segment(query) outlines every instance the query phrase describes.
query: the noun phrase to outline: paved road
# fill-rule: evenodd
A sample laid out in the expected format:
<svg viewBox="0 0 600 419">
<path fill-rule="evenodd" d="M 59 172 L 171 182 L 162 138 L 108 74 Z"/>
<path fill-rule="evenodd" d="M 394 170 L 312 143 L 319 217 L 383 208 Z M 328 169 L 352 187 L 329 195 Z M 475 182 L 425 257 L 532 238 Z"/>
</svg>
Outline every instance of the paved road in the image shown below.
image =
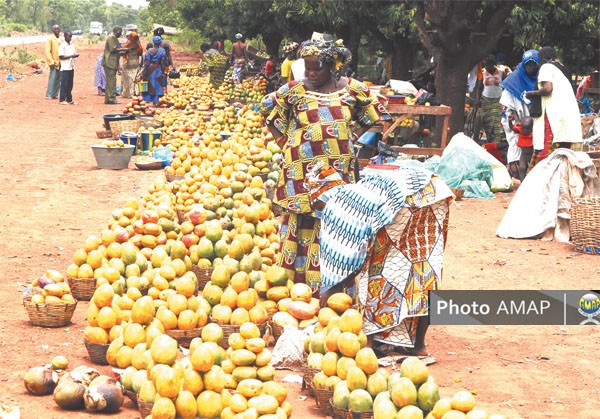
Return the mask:
<svg viewBox="0 0 600 419">
<path fill-rule="evenodd" d="M 13 46 L 32 44 L 41 43 L 45 42 L 48 35 L 36 35 L 34 36 L 12 37 L 0 38 L 0 47 Z"/>
<path fill-rule="evenodd" d="M 40 43 L 44 43 L 49 35 L 48 33 L 43 35 L 39 35 L 18 37 L 10 37 L 0 38 L 0 47 L 14 46 L 32 44 Z M 75 36 L 72 38 L 77 38 L 80 36 Z"/>
</svg>

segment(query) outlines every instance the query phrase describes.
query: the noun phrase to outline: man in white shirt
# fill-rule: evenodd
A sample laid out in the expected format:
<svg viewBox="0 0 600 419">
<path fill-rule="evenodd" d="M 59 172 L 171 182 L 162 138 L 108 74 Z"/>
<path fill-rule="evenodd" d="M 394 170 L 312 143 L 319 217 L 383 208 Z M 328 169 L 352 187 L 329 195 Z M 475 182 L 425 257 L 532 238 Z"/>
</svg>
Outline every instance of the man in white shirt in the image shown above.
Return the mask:
<svg viewBox="0 0 600 419">
<path fill-rule="evenodd" d="M 74 46 L 72 43 L 72 33 L 68 31 L 64 33 L 64 42 L 60 44 L 59 48 L 60 70 L 61 75 L 60 96 L 60 103 L 64 105 L 77 103 L 73 101 L 72 92 L 74 76 L 75 60 L 79 55 L 76 51 Z"/>
</svg>

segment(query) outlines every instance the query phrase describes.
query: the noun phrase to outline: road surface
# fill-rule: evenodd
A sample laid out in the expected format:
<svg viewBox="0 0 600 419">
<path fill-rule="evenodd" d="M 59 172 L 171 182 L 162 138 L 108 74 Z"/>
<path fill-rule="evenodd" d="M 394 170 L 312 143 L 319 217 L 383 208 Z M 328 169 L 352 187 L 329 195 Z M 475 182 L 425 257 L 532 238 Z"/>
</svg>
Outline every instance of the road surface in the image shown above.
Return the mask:
<svg viewBox="0 0 600 419">
<path fill-rule="evenodd" d="M 44 43 L 50 34 L 42 34 L 44 35 L 39 35 L 16 37 L 10 37 L 0 38 L 0 47 L 16 46 L 40 43 Z M 78 36 L 73 36 L 73 38 L 78 38 Z"/>
</svg>

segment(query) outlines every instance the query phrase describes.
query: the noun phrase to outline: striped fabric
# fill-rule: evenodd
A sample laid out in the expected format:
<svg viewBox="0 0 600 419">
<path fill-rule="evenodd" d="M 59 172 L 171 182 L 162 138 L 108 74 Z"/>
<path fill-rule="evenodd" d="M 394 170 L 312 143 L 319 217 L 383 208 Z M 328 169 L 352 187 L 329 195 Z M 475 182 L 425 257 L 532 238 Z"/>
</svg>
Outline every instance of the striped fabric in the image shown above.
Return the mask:
<svg viewBox="0 0 600 419">
<path fill-rule="evenodd" d="M 321 226 L 321 245 L 319 258 L 321 270 L 321 293 L 340 283 L 352 274 L 359 271 L 365 262 L 371 242 L 381 228 L 391 223 L 398 212 L 404 206 L 406 197 L 414 194 L 422 189 L 430 182 L 431 173 L 417 168 L 401 168 L 397 170 L 380 172 L 366 175 L 356 184 L 342 185 L 330 191 L 326 205 L 322 213 Z"/>
</svg>

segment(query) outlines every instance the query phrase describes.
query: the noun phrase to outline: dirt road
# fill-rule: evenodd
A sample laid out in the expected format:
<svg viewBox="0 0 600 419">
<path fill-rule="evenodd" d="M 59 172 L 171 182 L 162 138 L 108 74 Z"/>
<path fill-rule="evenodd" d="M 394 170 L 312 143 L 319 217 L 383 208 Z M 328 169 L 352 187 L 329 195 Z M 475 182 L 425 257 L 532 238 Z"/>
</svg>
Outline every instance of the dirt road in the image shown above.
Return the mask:
<svg viewBox="0 0 600 419">
<path fill-rule="evenodd" d="M 90 146 L 97 142 L 95 131 L 102 129 L 102 114 L 120 112 L 120 106 L 104 105 L 93 84 L 94 64 L 102 46 L 81 49 L 75 73 L 74 97 L 79 105 L 66 107 L 44 99 L 46 75 L 28 76 L 0 90 L 0 156 L 0 206 L 2 239 L 0 245 L 0 403 L 17 402 L 24 418 L 85 418 L 93 416 L 84 412 L 67 412 L 58 409 L 50 397 L 32 397 L 25 392 L 21 378 L 29 367 L 45 363 L 56 354 L 66 354 L 72 366 L 90 363 L 83 341 L 87 303 L 80 301 L 70 327 L 55 329 L 32 327 L 21 304 L 20 283 L 28 282 L 50 268 L 64 271 L 87 236 L 99 233 L 106 224 L 113 209 L 123 206 L 128 197 L 141 197 L 158 173 L 132 170 L 110 171 L 96 169 Z M 479 406 L 512 418 L 590 418 L 598 416 L 597 382 L 600 377 L 596 352 L 600 329 L 594 326 L 498 327 L 438 327 L 431 327 L 427 338 L 428 350 L 438 361 L 429 368 L 441 388 L 442 395 L 450 395 L 461 388 L 476 391 Z M 452 206 L 444 272 L 444 287 L 448 289 L 597 289 L 600 267 L 598 256 L 574 255 L 570 246 L 553 242 L 501 240 L 493 234 L 510 200 L 511 194 L 498 194 L 494 200 L 465 200 Z M 290 384 L 289 389 L 295 417 L 321 417 L 312 400 L 299 401 L 299 386 Z M 134 418 L 139 416 L 128 401 L 119 413 L 107 417 Z M 102 372 L 111 372 L 109 367 L 101 367 Z"/>
</svg>

